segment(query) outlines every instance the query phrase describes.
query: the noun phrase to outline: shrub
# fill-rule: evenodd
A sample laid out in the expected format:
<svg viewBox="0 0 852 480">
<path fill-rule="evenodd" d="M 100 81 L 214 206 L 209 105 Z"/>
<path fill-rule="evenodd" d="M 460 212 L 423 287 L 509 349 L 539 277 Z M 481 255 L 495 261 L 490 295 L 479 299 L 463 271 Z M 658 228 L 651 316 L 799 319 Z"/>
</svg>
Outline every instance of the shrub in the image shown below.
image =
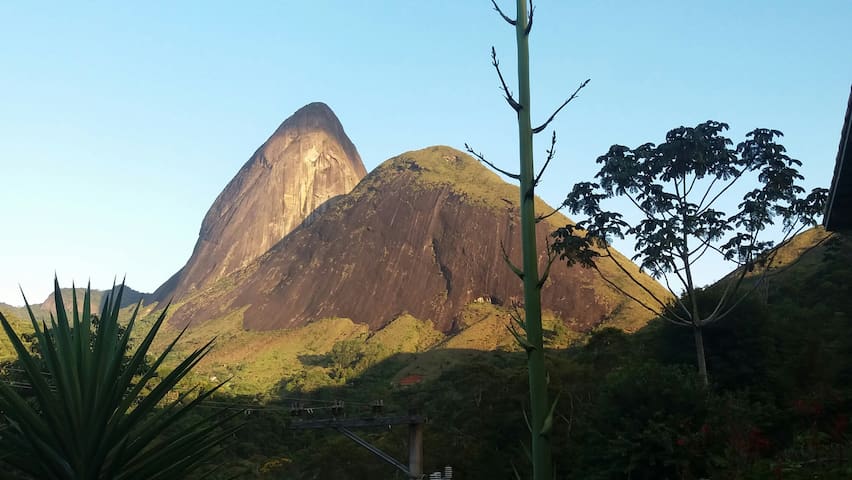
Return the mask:
<svg viewBox="0 0 852 480">
<path fill-rule="evenodd" d="M 56 315 L 51 315 L 49 324 L 37 321 L 31 309 L 27 306 L 35 334 L 37 354 L 31 353 L 1 313 L 0 322 L 16 352 L 31 394 L 28 399 L 5 382 L 0 382 L 0 409 L 3 413 L 3 428 L 0 434 L 0 465 L 20 471 L 24 476 L 41 479 L 146 480 L 180 478 L 216 453 L 219 444 L 236 429 L 228 423 L 231 416 L 219 414 L 194 416 L 198 406 L 223 384 L 205 393 L 186 392 L 166 400 L 179 381 L 210 351 L 212 340 L 193 352 L 168 374 L 160 378 L 157 371 L 181 336 L 177 336 L 151 364 L 145 367 L 148 351 L 167 314 L 165 309 L 135 349 L 127 348 L 141 302 L 137 306 L 123 331 L 118 320 L 124 284 L 106 296 L 97 322 L 91 311 L 91 291 L 86 289 L 81 309 L 74 294 L 72 309 L 66 311 L 59 285 L 55 280 Z"/>
</svg>

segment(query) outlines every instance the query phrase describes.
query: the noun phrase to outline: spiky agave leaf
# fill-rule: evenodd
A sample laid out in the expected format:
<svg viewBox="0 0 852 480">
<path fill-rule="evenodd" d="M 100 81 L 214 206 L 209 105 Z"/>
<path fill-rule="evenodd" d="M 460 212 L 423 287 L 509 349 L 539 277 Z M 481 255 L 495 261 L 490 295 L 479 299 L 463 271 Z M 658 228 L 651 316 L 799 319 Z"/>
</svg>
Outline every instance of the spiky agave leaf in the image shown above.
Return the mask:
<svg viewBox="0 0 852 480">
<path fill-rule="evenodd" d="M 36 478 L 64 480 L 140 480 L 180 478 L 214 455 L 222 441 L 239 427 L 230 423 L 233 415 L 213 414 L 192 422 L 177 424 L 224 384 L 200 394 L 189 402 L 187 393 L 168 403 L 164 399 L 212 348 L 212 340 L 192 353 L 163 378 L 156 373 L 184 332 L 180 333 L 150 365 L 145 364 L 149 349 L 166 316 L 166 307 L 134 351 L 128 351 L 129 341 L 141 304 L 137 304 L 123 332 L 119 323 L 123 283 L 106 296 L 96 326 L 91 311 L 91 287 L 86 288 L 81 311 L 74 288 L 70 315 L 66 310 L 59 284 L 55 281 L 56 315 L 51 315 L 50 326 L 38 321 L 28 303 L 27 307 L 41 359 L 32 355 L 6 319 L 0 313 L 0 324 L 11 342 L 31 387 L 32 399 L 28 400 L 6 383 L 0 381 L 0 406 L 6 425 L 0 433 L 0 460 Z"/>
</svg>

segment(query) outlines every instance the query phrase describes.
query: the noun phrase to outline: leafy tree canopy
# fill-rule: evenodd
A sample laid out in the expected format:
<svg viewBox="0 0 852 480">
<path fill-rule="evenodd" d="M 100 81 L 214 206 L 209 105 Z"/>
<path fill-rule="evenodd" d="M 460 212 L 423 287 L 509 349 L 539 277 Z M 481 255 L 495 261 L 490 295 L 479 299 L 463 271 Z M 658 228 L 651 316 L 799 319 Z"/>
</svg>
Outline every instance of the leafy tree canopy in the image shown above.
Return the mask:
<svg viewBox="0 0 852 480">
<path fill-rule="evenodd" d="M 569 263 L 579 262 L 591 267 L 595 258 L 607 255 L 610 238 L 630 236 L 636 239 L 636 253 L 632 259 L 657 279 L 675 278 L 679 284 L 669 285 L 670 290 L 694 291 L 693 265 L 708 252 L 716 252 L 725 259 L 745 268 L 742 273 L 750 271 L 756 263 L 765 264 L 771 259 L 764 254 L 777 244 L 760 236 L 769 226 L 781 221 L 784 242 L 804 228 L 815 224 L 817 216 L 823 212 L 827 195 L 827 189 L 816 188 L 806 195 L 799 183 L 803 178 L 797 169 L 802 163 L 787 155 L 785 147 L 775 141 L 782 136 L 781 131 L 761 128 L 753 130 L 734 149 L 732 141 L 722 134 L 729 127 L 725 123 L 710 121 L 692 127 L 679 127 L 668 132 L 665 142 L 659 145 L 647 143 L 632 149 L 621 145 L 614 145 L 596 161 L 603 166 L 596 175 L 598 182 L 583 182 L 575 185 L 563 204 L 574 213 L 584 213 L 589 219 L 557 230 L 555 247 Z M 735 211 L 727 213 L 717 209 L 717 203 L 736 182 L 743 182 L 751 173 L 758 186 L 746 192 Z M 615 197 L 625 197 L 635 208 L 635 221 L 619 212 L 603 210 L 602 201 Z M 689 311 L 669 310 L 673 319 L 691 319 Z"/>
<path fill-rule="evenodd" d="M 655 303 L 639 302 L 672 323 L 697 328 L 696 339 L 701 364 L 700 328 L 724 317 L 760 283 L 760 278 L 742 289 L 745 277 L 759 265 L 764 275 L 772 265 L 772 248 L 786 242 L 802 229 L 814 224 L 825 208 L 827 189 L 817 188 L 808 193 L 799 183 L 803 178 L 797 169 L 802 162 L 789 156 L 778 140 L 783 134 L 778 130 L 759 128 L 752 131 L 736 146 L 723 134 L 729 127 L 724 122 L 708 121 L 693 127 L 681 127 L 670 130 L 662 144 L 645 143 L 635 148 L 615 144 L 596 160 L 601 166 L 594 182 L 582 182 L 575 185 L 562 205 L 575 214 L 581 213 L 589 217 L 575 225 L 568 225 L 555 232 L 555 250 L 570 264 L 577 263 L 594 268 L 597 258 L 608 257 L 630 275 L 610 251 L 610 239 L 632 237 L 635 241 L 635 261 L 655 278 L 663 280 L 676 298 L 683 294 L 674 304 L 652 295 Z M 709 253 L 736 264 L 737 272 L 726 284 L 724 292 L 712 308 L 701 312 L 696 295 L 700 294 L 693 275 L 697 262 Z M 733 185 L 756 185 L 746 192 L 733 211 L 725 213 L 718 204 L 734 191 Z M 603 202 L 613 198 L 624 198 L 632 205 L 635 216 L 604 209 Z M 777 243 L 765 238 L 768 227 L 780 222 L 783 238 Z"/>
</svg>

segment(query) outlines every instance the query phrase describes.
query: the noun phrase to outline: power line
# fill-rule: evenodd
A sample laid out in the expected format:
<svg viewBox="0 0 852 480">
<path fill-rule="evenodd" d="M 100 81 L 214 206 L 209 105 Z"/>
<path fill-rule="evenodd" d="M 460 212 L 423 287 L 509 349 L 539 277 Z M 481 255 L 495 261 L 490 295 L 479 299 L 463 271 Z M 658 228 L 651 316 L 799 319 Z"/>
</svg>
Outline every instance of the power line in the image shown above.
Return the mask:
<svg viewBox="0 0 852 480">
<path fill-rule="evenodd" d="M 292 400 L 291 406 L 267 405 L 237 402 L 229 402 L 212 399 L 205 400 L 197 406 L 203 408 L 217 408 L 225 410 L 241 410 L 252 413 L 257 412 L 287 412 L 295 416 L 305 413 L 312 415 L 316 412 L 329 411 L 342 414 L 346 405 L 354 405 L 362 410 L 369 408 L 374 413 L 380 413 L 386 408 L 383 400 L 377 400 L 370 403 L 360 402 L 348 402 L 340 400 L 309 399 L 302 397 L 280 397 L 280 400 Z M 31 390 L 35 387 L 29 382 L 10 380 L 0 380 L 4 383 L 14 388 Z M 56 391 L 56 386 L 50 385 L 51 391 Z M 320 402 L 319 406 L 313 405 Z"/>
<path fill-rule="evenodd" d="M 333 400 L 319 399 L 315 399 L 303 397 L 281 396 L 276 398 L 276 400 L 284 401 L 320 403 L 334 404 L 341 400 L 337 399 Z M 375 406 L 375 401 L 369 402 L 364 402 L 349 400 L 345 400 L 346 405 L 358 405 L 370 407 Z M 0 368 L 0 372 L 4 371 L 22 373 L 28 373 L 28 371 L 24 369 L 16 367 L 7 367 L 5 368 Z M 49 377 L 52 377 L 52 373 L 48 371 L 43 371 L 39 374 Z"/>
</svg>

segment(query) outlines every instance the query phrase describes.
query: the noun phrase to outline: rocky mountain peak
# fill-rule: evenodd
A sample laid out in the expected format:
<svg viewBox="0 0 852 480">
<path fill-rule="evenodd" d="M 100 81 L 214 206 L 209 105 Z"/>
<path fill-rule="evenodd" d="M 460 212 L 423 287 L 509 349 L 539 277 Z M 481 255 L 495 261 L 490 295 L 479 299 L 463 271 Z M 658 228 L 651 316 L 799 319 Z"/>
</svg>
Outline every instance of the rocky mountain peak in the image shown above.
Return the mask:
<svg viewBox="0 0 852 480">
<path fill-rule="evenodd" d="M 282 123 L 269 139 L 267 144 L 282 137 L 291 139 L 302 135 L 319 132 L 324 132 L 336 140 L 344 149 L 347 156 L 353 159 L 357 158 L 360 166 L 360 157 L 354 145 L 346 134 L 338 118 L 329 106 L 322 102 L 312 102 L 302 107 Z"/>
<path fill-rule="evenodd" d="M 213 282 L 247 265 L 304 222 L 326 207 L 329 201 L 350 191 L 366 174 L 361 158 L 333 111 L 325 103 L 315 102 L 303 107 L 285 120 L 244 165 L 216 199 L 203 220 L 197 242 L 191 257 L 185 266 L 154 293 L 154 300 L 159 301 L 176 298 L 209 285 Z"/>
</svg>

